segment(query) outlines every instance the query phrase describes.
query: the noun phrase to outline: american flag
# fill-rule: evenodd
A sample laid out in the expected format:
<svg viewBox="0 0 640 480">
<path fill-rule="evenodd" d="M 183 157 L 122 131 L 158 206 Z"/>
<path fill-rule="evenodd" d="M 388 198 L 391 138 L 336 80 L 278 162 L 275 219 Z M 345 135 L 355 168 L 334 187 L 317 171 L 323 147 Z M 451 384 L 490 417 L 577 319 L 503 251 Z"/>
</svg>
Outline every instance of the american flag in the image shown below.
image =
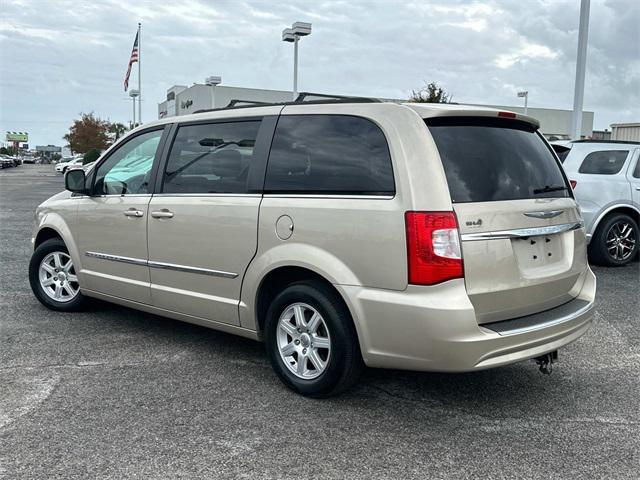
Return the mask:
<svg viewBox="0 0 640 480">
<path fill-rule="evenodd" d="M 131 54 L 129 61 L 127 70 L 124 81 L 124 91 L 128 91 L 128 86 L 132 65 L 133 63 L 138 62 L 138 57 L 139 53 L 138 48 L 138 42 L 139 30 L 136 35 Z"/>
</svg>

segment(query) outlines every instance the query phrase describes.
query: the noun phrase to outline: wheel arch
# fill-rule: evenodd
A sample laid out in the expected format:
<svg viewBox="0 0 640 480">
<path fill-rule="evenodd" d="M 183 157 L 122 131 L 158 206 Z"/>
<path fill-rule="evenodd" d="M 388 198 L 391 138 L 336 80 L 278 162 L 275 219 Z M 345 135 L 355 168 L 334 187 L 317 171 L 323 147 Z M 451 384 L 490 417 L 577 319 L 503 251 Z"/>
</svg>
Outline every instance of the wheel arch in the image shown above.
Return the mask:
<svg viewBox="0 0 640 480">
<path fill-rule="evenodd" d="M 62 217 L 51 212 L 47 212 L 43 217 L 35 234 L 33 247 L 34 249 L 44 242 L 52 238 L 58 238 L 62 240 L 67 248 L 79 275 L 82 265 L 80 253 L 71 233 L 70 229 Z"/>
<path fill-rule="evenodd" d="M 288 285 L 292 283 L 307 280 L 319 282 L 331 290 L 341 302 L 350 315 L 349 321 L 351 321 L 357 336 L 357 341 L 362 349 L 361 338 L 357 320 L 349 303 L 331 281 L 320 273 L 310 268 L 302 266 L 290 264 L 291 265 L 280 265 L 268 271 L 261 277 L 255 292 L 255 297 L 251 311 L 258 337 L 262 341 L 266 315 L 270 303 L 273 298 Z"/>
<path fill-rule="evenodd" d="M 635 206 L 628 204 L 615 204 L 604 209 L 596 218 L 591 229 L 592 235 L 595 235 L 600 225 L 604 220 L 612 215 L 619 214 L 625 214 L 629 216 L 635 220 L 636 224 L 640 225 L 640 212 Z"/>
<path fill-rule="evenodd" d="M 64 241 L 62 237 L 58 231 L 51 227 L 43 227 L 38 231 L 36 236 L 34 240 L 34 246 L 33 244 L 34 249 L 36 248 L 44 242 L 53 238 L 58 238 Z"/>
</svg>

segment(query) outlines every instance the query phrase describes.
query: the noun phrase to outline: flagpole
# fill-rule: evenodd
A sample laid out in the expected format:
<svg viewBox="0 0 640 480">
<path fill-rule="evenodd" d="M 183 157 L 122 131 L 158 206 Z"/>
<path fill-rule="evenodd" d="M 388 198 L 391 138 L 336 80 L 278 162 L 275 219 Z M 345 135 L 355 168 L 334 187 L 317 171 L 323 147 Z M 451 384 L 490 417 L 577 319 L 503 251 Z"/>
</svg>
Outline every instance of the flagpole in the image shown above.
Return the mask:
<svg viewBox="0 0 640 480">
<path fill-rule="evenodd" d="M 142 125 L 141 112 L 141 102 L 142 98 L 141 89 L 141 23 L 138 23 L 138 82 L 138 122 Z"/>
</svg>

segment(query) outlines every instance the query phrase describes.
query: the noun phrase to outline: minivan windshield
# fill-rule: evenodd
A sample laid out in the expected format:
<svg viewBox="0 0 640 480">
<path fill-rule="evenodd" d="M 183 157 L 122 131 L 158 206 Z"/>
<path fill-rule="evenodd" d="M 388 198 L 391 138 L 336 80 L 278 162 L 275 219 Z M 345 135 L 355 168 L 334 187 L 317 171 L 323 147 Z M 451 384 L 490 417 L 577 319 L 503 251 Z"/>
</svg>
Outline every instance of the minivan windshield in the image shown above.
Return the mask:
<svg viewBox="0 0 640 480">
<path fill-rule="evenodd" d="M 445 172 L 453 203 L 500 201 L 511 200 L 570 196 L 570 191 L 558 163 L 550 150 L 532 126 L 524 122 L 506 119 L 475 117 L 435 117 L 425 121 L 437 146 Z"/>
</svg>

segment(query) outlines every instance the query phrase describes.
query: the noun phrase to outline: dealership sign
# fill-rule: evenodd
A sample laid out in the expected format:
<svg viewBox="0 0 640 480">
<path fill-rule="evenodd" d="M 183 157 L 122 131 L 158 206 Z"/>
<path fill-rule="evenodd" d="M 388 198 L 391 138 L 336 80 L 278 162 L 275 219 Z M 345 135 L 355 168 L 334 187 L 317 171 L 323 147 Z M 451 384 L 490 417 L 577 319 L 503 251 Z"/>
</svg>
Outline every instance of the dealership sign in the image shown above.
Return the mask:
<svg viewBox="0 0 640 480">
<path fill-rule="evenodd" d="M 6 134 L 6 141 L 9 142 L 28 142 L 28 133 L 26 132 L 13 132 L 7 131 Z"/>
</svg>

